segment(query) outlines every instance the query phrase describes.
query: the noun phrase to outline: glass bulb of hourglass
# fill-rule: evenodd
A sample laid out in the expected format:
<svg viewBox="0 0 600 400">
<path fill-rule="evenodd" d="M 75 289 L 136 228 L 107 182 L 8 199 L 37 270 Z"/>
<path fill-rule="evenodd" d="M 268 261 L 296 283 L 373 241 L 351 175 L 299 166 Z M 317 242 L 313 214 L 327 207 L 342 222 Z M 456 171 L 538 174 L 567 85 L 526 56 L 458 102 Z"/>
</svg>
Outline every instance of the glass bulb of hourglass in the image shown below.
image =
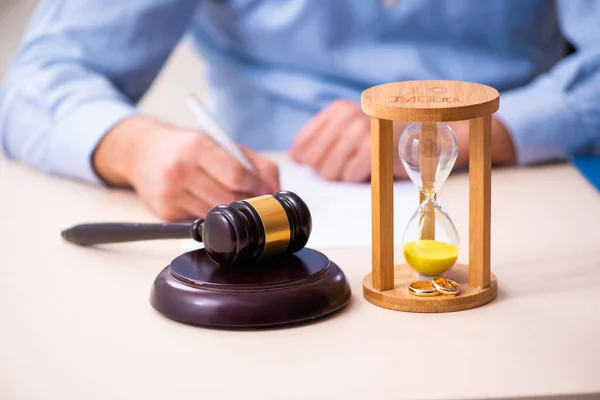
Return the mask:
<svg viewBox="0 0 600 400">
<path fill-rule="evenodd" d="M 398 146 L 399 154 L 405 169 L 410 179 L 420 188 L 424 186 L 422 178 L 421 167 L 422 162 L 435 158 L 435 162 L 434 187 L 426 189 L 437 192 L 449 175 L 455 163 L 458 153 L 458 141 L 455 133 L 450 126 L 444 123 L 410 123 L 405 128 L 400 137 Z"/>
<path fill-rule="evenodd" d="M 455 263 L 459 254 L 459 238 L 453 223 L 444 209 L 435 201 L 426 199 L 415 212 L 408 224 L 403 235 L 403 252 L 406 263 L 414 270 L 423 276 L 440 276 L 451 268 Z"/>
<path fill-rule="evenodd" d="M 438 276 L 449 270 L 455 263 L 458 257 L 459 249 L 459 241 L 458 234 L 454 225 L 448 214 L 436 200 L 436 194 L 446 180 L 453 168 L 458 154 L 458 142 L 455 133 L 447 124 L 439 123 L 411 123 L 405 128 L 400 137 L 399 144 L 399 155 L 410 179 L 420 189 L 422 201 L 406 227 L 403 236 L 403 252 L 406 263 L 422 276 Z"/>
</svg>

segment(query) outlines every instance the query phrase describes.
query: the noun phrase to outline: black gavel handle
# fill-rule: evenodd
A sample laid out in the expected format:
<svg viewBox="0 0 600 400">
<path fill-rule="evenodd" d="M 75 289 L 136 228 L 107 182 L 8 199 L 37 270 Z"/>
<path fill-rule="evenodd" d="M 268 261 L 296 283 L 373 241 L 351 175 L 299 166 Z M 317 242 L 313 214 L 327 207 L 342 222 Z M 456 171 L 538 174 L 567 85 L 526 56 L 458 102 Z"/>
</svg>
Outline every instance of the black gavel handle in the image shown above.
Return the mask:
<svg viewBox="0 0 600 400">
<path fill-rule="evenodd" d="M 199 242 L 202 242 L 201 228 L 204 221 L 202 218 L 191 222 L 163 223 L 93 223 L 76 225 L 61 232 L 61 234 L 64 239 L 70 242 L 81 245 L 88 245 L 150 240 L 173 239 L 192 239 Z"/>
</svg>

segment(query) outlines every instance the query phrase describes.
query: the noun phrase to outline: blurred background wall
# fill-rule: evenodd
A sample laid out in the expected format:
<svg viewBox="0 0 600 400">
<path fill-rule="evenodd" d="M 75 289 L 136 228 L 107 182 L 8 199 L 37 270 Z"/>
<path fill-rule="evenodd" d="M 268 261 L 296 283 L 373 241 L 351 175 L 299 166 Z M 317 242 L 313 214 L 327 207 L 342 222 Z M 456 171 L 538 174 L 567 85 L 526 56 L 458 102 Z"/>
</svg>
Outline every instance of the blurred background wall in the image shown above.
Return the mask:
<svg viewBox="0 0 600 400">
<path fill-rule="evenodd" d="M 142 111 L 181 126 L 194 127 L 194 120 L 184 104 L 184 97 L 192 90 L 202 96 L 206 94 L 206 89 L 203 77 L 203 65 L 201 59 L 192 49 L 188 41 L 184 38 L 174 51 L 154 83 L 139 105 Z M 2 81 L 20 41 L 31 16 L 40 0 L 0 0 L 0 81 Z M 136 1 L 134 0 L 119 0 L 123 1 Z"/>
</svg>

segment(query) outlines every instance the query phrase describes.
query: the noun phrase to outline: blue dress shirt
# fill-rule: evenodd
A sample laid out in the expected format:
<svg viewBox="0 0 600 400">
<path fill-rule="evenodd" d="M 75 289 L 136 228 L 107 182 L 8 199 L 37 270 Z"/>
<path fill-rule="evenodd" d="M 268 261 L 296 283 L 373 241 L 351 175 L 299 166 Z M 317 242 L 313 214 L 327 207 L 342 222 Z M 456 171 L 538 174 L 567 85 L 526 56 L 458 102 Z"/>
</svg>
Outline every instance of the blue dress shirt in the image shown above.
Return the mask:
<svg viewBox="0 0 600 400">
<path fill-rule="evenodd" d="M 120 120 L 137 113 L 136 107 L 179 39 L 188 34 L 209 64 L 208 79 L 213 88 L 208 104 L 227 130 L 237 141 L 259 150 L 288 149 L 298 129 L 321 108 L 339 97 L 359 101 L 361 91 L 372 85 L 395 81 L 418 79 L 452 79 L 485 83 L 502 91 L 500 110 L 497 115 L 514 135 L 519 164 L 530 164 L 596 152 L 600 147 L 600 1 L 594 0 L 139 0 L 42 0 L 28 27 L 22 43 L 0 89 L 0 134 L 5 154 L 47 172 L 100 183 L 91 166 L 91 156 L 101 137 Z M 576 50 L 567 56 L 569 42 Z"/>
</svg>

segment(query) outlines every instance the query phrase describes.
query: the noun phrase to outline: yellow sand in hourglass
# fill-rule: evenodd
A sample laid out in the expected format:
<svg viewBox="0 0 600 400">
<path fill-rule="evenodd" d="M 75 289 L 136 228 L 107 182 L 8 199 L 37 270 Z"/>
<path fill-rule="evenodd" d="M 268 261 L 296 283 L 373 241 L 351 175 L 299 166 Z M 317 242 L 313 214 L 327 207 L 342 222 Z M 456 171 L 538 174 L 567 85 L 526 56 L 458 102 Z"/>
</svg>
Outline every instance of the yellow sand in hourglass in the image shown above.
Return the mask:
<svg viewBox="0 0 600 400">
<path fill-rule="evenodd" d="M 421 192 L 421 203 L 406 227 L 403 238 L 403 251 L 406 262 L 410 267 L 421 275 L 430 276 L 438 276 L 449 270 L 456 262 L 459 254 L 458 235 L 453 223 L 448 215 L 436 200 L 436 194 L 447 178 L 453 167 L 458 154 L 458 142 L 454 132 L 449 125 L 442 123 L 411 123 L 405 128 L 400 137 L 399 144 L 399 154 L 407 173 L 414 184 L 418 186 Z"/>
<path fill-rule="evenodd" d="M 424 275 L 428 275 L 433 276 L 442 274 L 451 268 L 455 263 L 458 257 L 458 247 L 452 244 L 431 240 L 418 240 L 404 244 L 403 250 L 405 259 L 408 265 L 415 270 Z"/>
</svg>

